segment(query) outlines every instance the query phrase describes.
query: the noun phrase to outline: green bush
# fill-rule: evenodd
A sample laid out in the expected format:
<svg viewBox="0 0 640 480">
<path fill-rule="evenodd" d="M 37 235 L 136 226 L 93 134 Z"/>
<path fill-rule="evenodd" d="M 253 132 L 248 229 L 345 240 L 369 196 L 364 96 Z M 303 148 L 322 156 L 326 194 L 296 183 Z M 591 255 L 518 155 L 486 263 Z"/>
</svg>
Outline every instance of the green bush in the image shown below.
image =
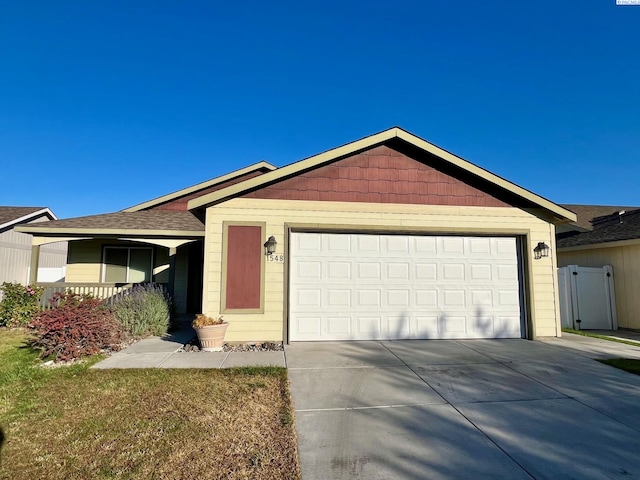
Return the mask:
<svg viewBox="0 0 640 480">
<path fill-rule="evenodd" d="M 43 288 L 34 286 L 27 286 L 17 283 L 10 283 L 4 282 L 0 288 L 2 294 L 0 302 L 0 326 L 17 327 L 22 326 L 26 326 L 39 311 L 39 306 L 38 301 L 44 290 Z"/>
<path fill-rule="evenodd" d="M 162 335 L 167 333 L 170 320 L 171 303 L 168 293 L 162 286 L 155 284 L 135 285 L 131 290 L 118 295 L 112 305 L 112 310 L 116 319 L 122 326 L 125 331 L 135 337 L 154 335 Z"/>
</svg>

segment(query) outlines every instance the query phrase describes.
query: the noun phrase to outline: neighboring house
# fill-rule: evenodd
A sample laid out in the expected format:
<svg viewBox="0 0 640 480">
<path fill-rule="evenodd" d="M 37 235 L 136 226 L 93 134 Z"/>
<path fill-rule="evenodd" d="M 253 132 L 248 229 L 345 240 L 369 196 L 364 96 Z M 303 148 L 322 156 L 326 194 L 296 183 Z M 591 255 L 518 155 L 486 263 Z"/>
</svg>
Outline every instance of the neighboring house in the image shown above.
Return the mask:
<svg viewBox="0 0 640 480">
<path fill-rule="evenodd" d="M 16 226 L 38 224 L 58 219 L 49 208 L 39 207 L 28 207 L 0 206 L 0 284 L 4 282 L 28 283 L 30 276 L 32 244 L 32 235 L 16 231 Z M 39 281 L 64 281 L 64 270 L 67 258 L 67 242 L 56 242 L 48 245 L 41 250 L 38 262 L 39 267 L 37 276 Z"/>
<path fill-rule="evenodd" d="M 577 220 L 572 212 L 398 128 L 393 128 L 278 169 L 264 162 L 115 213 L 64 220 L 22 228 L 35 236 L 33 245 L 64 238 L 70 241 L 67 271 L 68 282 L 165 282 L 173 292 L 178 310 L 224 316 L 230 323 L 226 338 L 230 342 L 428 338 L 475 338 L 560 336 L 555 251 L 555 224 Z M 534 259 L 534 249 L 540 242 L 551 246 L 551 256 Z"/>
<path fill-rule="evenodd" d="M 557 242 L 558 258 L 558 266 L 577 265 L 584 267 L 602 267 L 610 264 L 613 269 L 617 323 L 620 328 L 640 329 L 640 207 L 629 207 L 577 205 L 563 205 L 578 214 L 578 227 L 559 234 Z"/>
</svg>

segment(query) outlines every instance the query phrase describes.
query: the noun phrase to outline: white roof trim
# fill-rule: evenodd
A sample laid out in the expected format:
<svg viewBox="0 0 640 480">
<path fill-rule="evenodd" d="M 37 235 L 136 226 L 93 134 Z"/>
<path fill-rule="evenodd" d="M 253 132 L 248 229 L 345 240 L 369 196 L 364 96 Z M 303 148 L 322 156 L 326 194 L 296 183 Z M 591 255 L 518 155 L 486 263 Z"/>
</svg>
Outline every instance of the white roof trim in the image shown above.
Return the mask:
<svg viewBox="0 0 640 480">
<path fill-rule="evenodd" d="M 158 205 L 205 188 L 221 183 L 262 168 L 265 168 L 272 171 L 278 168 L 266 161 L 262 161 L 243 168 L 186 188 L 161 196 L 121 210 L 123 212 L 136 212 L 153 206 Z"/>
<path fill-rule="evenodd" d="M 454 165 L 518 196 L 556 215 L 562 220 L 576 221 L 577 217 L 574 213 L 552 202 L 467 161 L 428 142 L 398 127 L 394 127 L 389 129 L 288 165 L 271 172 L 193 199 L 188 202 L 188 209 L 192 209 L 231 198 L 244 192 L 270 182 L 274 182 L 302 171 L 317 167 L 336 159 L 394 138 L 399 138 Z"/>
</svg>

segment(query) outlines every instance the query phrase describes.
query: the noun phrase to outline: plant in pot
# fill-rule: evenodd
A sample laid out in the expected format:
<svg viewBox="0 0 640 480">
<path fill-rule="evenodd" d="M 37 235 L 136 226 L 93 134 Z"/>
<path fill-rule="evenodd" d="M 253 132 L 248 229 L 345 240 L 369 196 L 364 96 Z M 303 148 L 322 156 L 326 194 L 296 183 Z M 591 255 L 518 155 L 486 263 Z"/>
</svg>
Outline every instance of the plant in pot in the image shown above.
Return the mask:
<svg viewBox="0 0 640 480">
<path fill-rule="evenodd" d="M 214 317 L 209 317 L 203 314 L 197 314 L 192 323 L 192 326 L 196 332 L 202 351 L 223 351 L 224 337 L 229 323 L 224 321 L 222 316 Z"/>
</svg>

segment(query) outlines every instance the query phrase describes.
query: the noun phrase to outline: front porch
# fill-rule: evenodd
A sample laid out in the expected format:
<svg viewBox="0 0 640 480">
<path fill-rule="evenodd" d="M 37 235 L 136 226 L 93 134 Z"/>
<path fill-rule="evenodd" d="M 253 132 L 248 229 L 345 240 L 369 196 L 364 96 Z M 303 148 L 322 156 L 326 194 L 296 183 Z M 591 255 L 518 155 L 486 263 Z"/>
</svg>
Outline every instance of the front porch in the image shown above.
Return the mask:
<svg viewBox="0 0 640 480">
<path fill-rule="evenodd" d="M 36 285 L 41 246 L 63 241 L 69 242 L 67 258 L 66 276 L 62 284 L 43 284 L 51 296 L 57 290 L 67 290 L 90 293 L 101 298 L 109 298 L 134 284 L 149 282 L 165 284 L 173 300 L 176 313 L 201 312 L 202 308 L 204 241 L 205 231 L 202 215 L 184 211 L 147 210 L 143 211 L 125 211 L 21 226 L 16 229 L 32 235 L 32 251 L 29 283 Z"/>
<path fill-rule="evenodd" d="M 71 292 L 91 295 L 108 301 L 116 295 L 130 290 L 135 284 L 151 282 L 163 285 L 171 296 L 176 314 L 197 313 L 201 311 L 202 291 L 203 239 L 163 239 L 108 237 L 97 238 L 67 238 L 69 245 L 67 260 L 66 276 L 63 282 L 38 282 L 37 276 L 32 274 L 29 283 L 46 289 L 40 300 L 41 308 L 48 308 L 50 300 L 55 293 Z M 31 272 L 37 272 L 40 246 L 57 239 L 34 237 L 32 251 L 32 265 Z"/>
</svg>

